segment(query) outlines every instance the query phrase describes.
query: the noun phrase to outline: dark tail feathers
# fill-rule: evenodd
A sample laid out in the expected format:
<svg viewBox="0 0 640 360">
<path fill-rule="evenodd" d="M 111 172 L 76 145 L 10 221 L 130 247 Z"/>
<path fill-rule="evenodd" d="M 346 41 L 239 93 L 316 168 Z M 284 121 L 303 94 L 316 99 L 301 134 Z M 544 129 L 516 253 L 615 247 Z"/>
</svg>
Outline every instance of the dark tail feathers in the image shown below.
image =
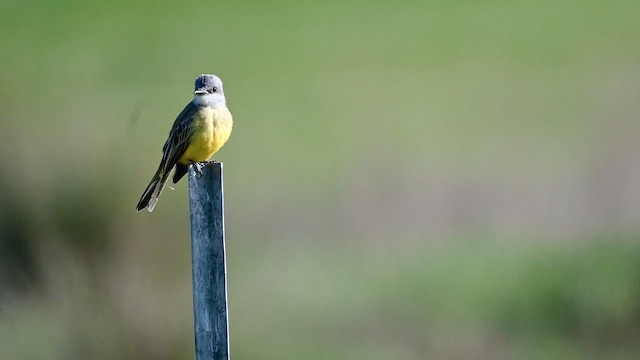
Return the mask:
<svg viewBox="0 0 640 360">
<path fill-rule="evenodd" d="M 138 212 L 147 207 L 149 212 L 152 212 L 164 187 L 169 174 L 169 171 L 165 174 L 160 168 L 158 170 L 151 180 L 144 192 L 136 208 Z"/>
</svg>

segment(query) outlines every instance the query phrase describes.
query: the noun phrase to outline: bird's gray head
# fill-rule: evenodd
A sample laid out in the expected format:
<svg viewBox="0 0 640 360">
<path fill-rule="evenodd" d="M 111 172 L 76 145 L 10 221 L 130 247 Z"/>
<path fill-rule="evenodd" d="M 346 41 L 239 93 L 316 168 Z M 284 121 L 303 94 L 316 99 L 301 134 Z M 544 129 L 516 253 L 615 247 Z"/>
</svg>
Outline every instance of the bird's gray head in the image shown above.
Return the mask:
<svg viewBox="0 0 640 360">
<path fill-rule="evenodd" d="M 226 105 L 226 102 L 223 89 L 223 84 L 220 78 L 215 75 L 209 74 L 201 74 L 195 81 L 195 85 L 194 102 L 196 105 L 211 106 L 219 104 Z"/>
</svg>

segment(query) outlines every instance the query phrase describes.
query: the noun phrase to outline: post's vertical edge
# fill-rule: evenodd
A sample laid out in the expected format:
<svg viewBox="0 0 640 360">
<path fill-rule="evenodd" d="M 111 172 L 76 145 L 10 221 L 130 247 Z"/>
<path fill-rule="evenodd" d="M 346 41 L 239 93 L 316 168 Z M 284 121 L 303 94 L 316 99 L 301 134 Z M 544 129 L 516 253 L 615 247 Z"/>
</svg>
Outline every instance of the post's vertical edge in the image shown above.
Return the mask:
<svg viewBox="0 0 640 360">
<path fill-rule="evenodd" d="M 192 268 L 193 284 L 195 348 L 196 360 L 229 360 L 227 291 L 224 228 L 223 169 L 222 163 L 207 163 L 201 170 L 201 174 L 197 172 L 193 165 L 189 167 L 189 186 L 192 256 Z"/>
</svg>

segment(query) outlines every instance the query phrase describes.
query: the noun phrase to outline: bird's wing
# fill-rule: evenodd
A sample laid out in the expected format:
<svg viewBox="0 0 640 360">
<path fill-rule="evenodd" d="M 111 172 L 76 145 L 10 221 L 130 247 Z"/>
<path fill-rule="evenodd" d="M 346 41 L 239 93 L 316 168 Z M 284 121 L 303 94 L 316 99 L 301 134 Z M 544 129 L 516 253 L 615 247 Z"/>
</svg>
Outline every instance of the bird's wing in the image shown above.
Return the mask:
<svg viewBox="0 0 640 360">
<path fill-rule="evenodd" d="M 163 155 L 161 165 L 165 173 L 170 171 L 184 153 L 189 145 L 192 134 L 190 127 L 197 111 L 197 107 L 191 101 L 177 117 L 169 133 L 169 136 L 163 148 Z"/>
</svg>

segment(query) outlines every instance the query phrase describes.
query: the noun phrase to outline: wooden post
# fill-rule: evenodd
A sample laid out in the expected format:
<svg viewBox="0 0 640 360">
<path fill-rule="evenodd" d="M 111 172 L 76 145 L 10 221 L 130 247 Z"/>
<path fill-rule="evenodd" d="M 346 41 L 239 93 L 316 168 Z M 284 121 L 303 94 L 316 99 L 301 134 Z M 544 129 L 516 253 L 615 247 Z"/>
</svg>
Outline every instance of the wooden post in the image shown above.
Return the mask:
<svg viewBox="0 0 640 360">
<path fill-rule="evenodd" d="M 201 167 L 200 174 L 194 165 L 189 166 L 189 187 L 190 209 L 192 252 L 192 266 L 194 311 L 195 348 L 196 360 L 229 360 L 227 289 L 226 284 L 226 268 L 224 230 L 223 195 L 223 163 L 208 162 Z"/>
</svg>

